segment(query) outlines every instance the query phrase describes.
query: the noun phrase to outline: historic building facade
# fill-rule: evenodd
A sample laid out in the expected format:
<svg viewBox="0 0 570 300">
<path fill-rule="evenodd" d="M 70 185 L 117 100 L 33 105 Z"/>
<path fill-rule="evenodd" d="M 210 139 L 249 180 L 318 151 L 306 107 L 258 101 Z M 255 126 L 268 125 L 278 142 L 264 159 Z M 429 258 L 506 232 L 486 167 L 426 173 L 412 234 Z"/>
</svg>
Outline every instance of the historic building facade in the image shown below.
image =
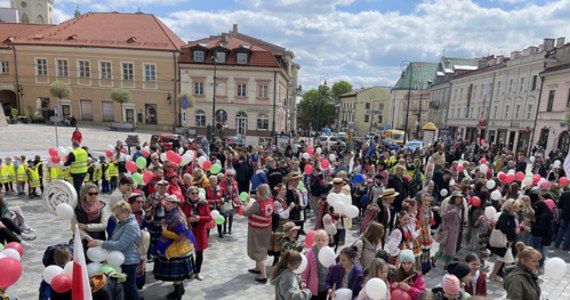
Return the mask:
<svg viewBox="0 0 570 300">
<path fill-rule="evenodd" d="M 340 102 L 339 115 L 339 131 L 346 131 L 352 128 L 357 136 L 362 136 L 371 131 L 391 129 L 393 108 L 391 95 L 389 87 L 372 87 L 368 88 L 356 89 L 350 92 L 344 94 L 339 97 Z"/>
</svg>

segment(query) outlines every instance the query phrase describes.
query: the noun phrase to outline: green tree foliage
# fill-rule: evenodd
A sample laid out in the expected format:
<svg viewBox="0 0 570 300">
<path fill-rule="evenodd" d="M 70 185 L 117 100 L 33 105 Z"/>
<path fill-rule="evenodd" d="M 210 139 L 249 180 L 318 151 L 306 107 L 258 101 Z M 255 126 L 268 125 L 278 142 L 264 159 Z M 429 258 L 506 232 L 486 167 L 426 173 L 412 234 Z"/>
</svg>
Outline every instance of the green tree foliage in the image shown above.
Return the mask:
<svg viewBox="0 0 570 300">
<path fill-rule="evenodd" d="M 300 110 L 300 122 L 303 127 L 311 127 L 315 130 L 319 130 L 324 127 L 334 122 L 335 116 L 335 107 L 334 100 L 331 96 L 331 89 L 325 85 L 321 85 L 318 89 L 312 89 L 305 93 L 299 104 Z"/>
<path fill-rule="evenodd" d="M 349 92 L 353 90 L 352 84 L 346 81 L 340 81 L 334 83 L 331 89 L 331 97 L 334 99 L 335 103 L 339 103 L 340 97 L 341 95 Z"/>
<path fill-rule="evenodd" d="M 116 102 L 120 103 L 121 107 L 121 122 L 123 121 L 122 114 L 123 109 L 123 105 L 124 103 L 128 103 L 131 99 L 131 93 L 129 90 L 123 89 L 113 89 L 111 93 L 111 99 Z"/>
<path fill-rule="evenodd" d="M 72 91 L 69 85 L 63 81 L 57 80 L 50 84 L 49 89 L 51 95 L 59 99 L 66 98 L 70 96 L 71 96 Z"/>
<path fill-rule="evenodd" d="M 569 128 L 570 128 L 570 108 L 567 108 L 566 111 L 565 115 L 565 119 L 566 127 Z"/>
</svg>

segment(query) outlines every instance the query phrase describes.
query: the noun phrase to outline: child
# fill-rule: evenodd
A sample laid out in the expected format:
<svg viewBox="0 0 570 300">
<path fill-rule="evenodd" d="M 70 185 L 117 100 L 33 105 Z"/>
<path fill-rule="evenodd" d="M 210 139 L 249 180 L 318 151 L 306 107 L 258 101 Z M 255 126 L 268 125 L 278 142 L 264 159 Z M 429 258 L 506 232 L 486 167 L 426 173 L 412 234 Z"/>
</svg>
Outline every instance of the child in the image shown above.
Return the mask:
<svg viewBox="0 0 570 300">
<path fill-rule="evenodd" d="M 447 271 L 450 275 L 454 275 L 455 277 L 459 279 L 460 283 L 461 296 L 464 297 L 465 295 L 465 291 L 464 286 L 470 283 L 471 281 L 471 270 L 469 266 L 465 263 L 457 261 L 454 261 L 449 263 L 447 267 Z"/>
<path fill-rule="evenodd" d="M 417 202 L 413 199 L 408 198 L 402 202 L 402 209 L 407 212 L 410 220 L 407 226 L 409 231 L 417 242 L 414 244 L 414 248 L 411 249 L 413 252 L 416 259 L 416 266 L 422 265 L 420 259 L 422 255 L 422 248 L 417 240 L 419 236 L 420 232 L 419 222 L 417 220 L 418 211 L 418 207 Z"/>
<path fill-rule="evenodd" d="M 406 249 L 411 250 L 416 248 L 420 248 L 417 239 L 417 232 L 411 232 L 408 226 L 410 222 L 410 217 L 406 211 L 401 211 L 396 215 L 397 219 L 397 222 L 391 234 L 390 233 L 389 241 L 386 246 L 388 253 L 392 256 L 388 262 L 391 268 L 395 269 L 397 260 L 400 250 Z"/>
<path fill-rule="evenodd" d="M 363 286 L 363 273 L 361 268 L 355 263 L 356 253 L 355 247 L 347 247 L 342 249 L 339 255 L 339 263 L 330 267 L 325 284 L 325 288 L 329 296 L 333 299 L 336 295 L 335 289 L 347 288 L 353 291 L 352 299 L 356 300 Z M 345 278 L 345 274 L 349 274 L 347 280 Z"/>
<path fill-rule="evenodd" d="M 435 296 L 433 292 L 429 290 L 425 290 L 427 291 L 422 292 L 419 297 L 419 300 L 436 300 Z"/>
<path fill-rule="evenodd" d="M 273 267 L 273 271 L 271 284 L 275 286 L 275 300 L 282 300 L 294 299 L 299 300 L 307 300 L 311 299 L 312 295 L 310 290 L 306 288 L 306 284 L 304 283 L 299 284 L 297 276 L 293 271 L 298 268 L 302 261 L 301 255 L 296 251 L 286 251 L 281 257 L 280 261 Z"/>
<path fill-rule="evenodd" d="M 447 274 L 443 277 L 441 287 L 437 287 L 432 289 L 432 291 L 435 295 L 435 300 L 447 300 L 464 299 L 461 296 L 460 281 L 456 276 Z"/>
<path fill-rule="evenodd" d="M 493 220 L 488 220 L 483 212 L 474 225 L 478 225 L 478 252 L 481 264 L 484 266 L 485 260 L 489 257 L 487 248 L 490 235 L 492 227 Z"/>
<path fill-rule="evenodd" d="M 373 278 L 379 278 L 385 282 L 387 287 L 389 285 L 387 277 L 389 270 L 387 263 L 383 260 L 379 258 L 375 258 L 372 262 L 370 266 L 367 270 L 366 282 Z M 363 288 L 358 295 L 358 300 L 372 300 Z M 390 300 L 390 294 L 388 290 L 386 294 L 382 299 L 386 300 Z"/>
<path fill-rule="evenodd" d="M 27 163 L 28 165 L 26 169 L 26 174 L 28 186 L 28 196 L 31 200 L 35 197 L 40 197 L 40 195 L 36 193 L 36 189 L 40 188 L 41 183 L 38 171 L 35 166 L 33 161 L 29 159 Z"/>
<path fill-rule="evenodd" d="M 471 271 L 470 282 L 465 285 L 465 292 L 466 292 L 474 296 L 477 295 L 483 296 L 487 296 L 486 273 L 480 271 L 481 264 L 478 257 L 474 254 L 468 254 L 465 258 L 465 262 L 469 267 Z"/>
<path fill-rule="evenodd" d="M 283 256 L 286 252 L 291 250 L 294 251 L 300 251 L 303 249 L 303 245 L 297 241 L 298 231 L 299 233 L 300 226 L 295 226 L 295 222 L 289 221 L 283 225 L 283 229 L 285 236 L 281 238 L 280 242 L 281 248 L 280 256 Z"/>
<path fill-rule="evenodd" d="M 43 257 L 42 262 L 46 267 L 52 265 L 56 265 L 62 268 L 72 259 L 72 254 L 73 249 L 71 245 L 67 244 L 56 244 L 58 245 L 49 246 L 44 253 Z M 56 292 L 51 289 L 51 285 L 42 280 L 39 290 L 39 300 L 58 299 L 70 299 L 71 291 L 61 294 Z"/>
<path fill-rule="evenodd" d="M 106 162 L 104 157 L 101 156 L 99 159 L 100 159 L 101 165 L 102 182 L 101 187 L 102 185 L 102 193 L 111 193 L 110 182 L 109 183 L 110 178 L 108 169 L 109 167 L 108 163 Z"/>
<path fill-rule="evenodd" d="M 431 248 L 433 243 L 433 239 L 431 235 L 431 226 L 434 222 L 433 216 L 433 212 L 431 206 L 431 202 L 433 201 L 433 197 L 426 193 L 422 195 L 421 202 L 421 206 L 418 212 L 417 219 L 419 227 L 418 243 L 420 244 L 422 251 L 420 258 L 420 263 L 422 274 L 425 275 L 431 270 Z"/>
<path fill-rule="evenodd" d="M 396 289 L 400 289 L 404 291 L 409 294 L 412 299 L 417 300 L 421 292 L 422 292 L 426 289 L 424 281 L 422 275 L 415 270 L 415 258 L 412 250 L 402 250 L 399 257 L 400 265 L 399 269 L 396 270 L 394 275 L 391 281 L 392 282 L 390 288 L 393 292 Z"/>
<path fill-rule="evenodd" d="M 311 299 L 316 300 L 316 299 L 323 300 L 327 298 L 327 291 L 325 288 L 325 283 L 328 273 L 328 268 L 322 266 L 318 260 L 318 252 L 329 244 L 329 235 L 324 230 L 320 229 L 316 231 L 314 238 L 314 244 L 305 253 L 308 263 L 306 268 L 301 275 L 302 281 L 305 282 L 313 295 Z"/>
</svg>

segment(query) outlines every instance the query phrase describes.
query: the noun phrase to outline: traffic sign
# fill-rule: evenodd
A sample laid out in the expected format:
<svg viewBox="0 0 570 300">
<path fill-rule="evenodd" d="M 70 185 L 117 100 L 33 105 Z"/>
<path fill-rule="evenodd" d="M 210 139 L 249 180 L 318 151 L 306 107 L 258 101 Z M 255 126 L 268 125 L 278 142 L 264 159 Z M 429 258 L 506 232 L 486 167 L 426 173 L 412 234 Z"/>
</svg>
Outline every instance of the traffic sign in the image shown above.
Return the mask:
<svg viewBox="0 0 570 300">
<path fill-rule="evenodd" d="M 189 107 L 190 101 L 186 95 L 182 96 L 180 100 L 180 104 L 181 108 L 185 110 L 186 109 Z"/>
<path fill-rule="evenodd" d="M 375 115 L 382 116 L 383 114 L 383 110 L 366 110 L 365 113 L 367 115 Z"/>
</svg>

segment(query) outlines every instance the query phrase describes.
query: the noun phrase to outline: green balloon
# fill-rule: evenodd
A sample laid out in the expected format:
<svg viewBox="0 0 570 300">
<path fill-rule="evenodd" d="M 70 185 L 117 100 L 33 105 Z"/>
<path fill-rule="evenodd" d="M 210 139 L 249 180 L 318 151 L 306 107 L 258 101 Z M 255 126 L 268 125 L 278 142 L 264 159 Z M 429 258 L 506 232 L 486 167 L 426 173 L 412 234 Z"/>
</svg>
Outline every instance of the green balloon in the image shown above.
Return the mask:
<svg viewBox="0 0 570 300">
<path fill-rule="evenodd" d="M 221 216 L 218 216 L 215 220 L 216 224 L 219 225 L 225 224 L 224 223 L 225 221 L 225 217 L 220 215 Z"/>
<path fill-rule="evenodd" d="M 206 195 L 206 192 L 204 188 L 199 188 L 199 194 L 203 194 Z"/>
<path fill-rule="evenodd" d="M 144 157 L 140 157 L 136 159 L 136 164 L 139 169 L 144 169 L 146 167 L 147 163 L 146 159 Z"/>
<path fill-rule="evenodd" d="M 136 172 L 134 173 L 133 173 L 131 177 L 132 177 L 132 178 L 138 185 L 142 185 L 143 180 L 143 176 L 140 173 Z"/>
<path fill-rule="evenodd" d="M 1 242 L 0 244 L 0 250 L 1 252 L 4 248 L 4 246 Z"/>
<path fill-rule="evenodd" d="M 472 295 L 466 292 L 465 291 L 464 298 L 464 299 L 468 299 L 472 297 Z"/>
<path fill-rule="evenodd" d="M 217 164 L 212 165 L 210 169 L 210 173 L 216 175 L 214 174 L 218 174 L 222 169 L 222 166 L 220 164 L 216 163 Z"/>
<path fill-rule="evenodd" d="M 301 181 L 299 181 L 298 185 L 298 189 L 304 189 L 305 187 L 304 183 Z"/>
<path fill-rule="evenodd" d="M 113 266 L 109 265 L 105 265 L 101 267 L 100 272 L 100 273 L 104 274 L 108 274 L 110 272 L 116 272 L 116 270 Z"/>
<path fill-rule="evenodd" d="M 247 200 L 248 194 L 247 192 L 242 192 L 241 194 L 240 192 L 239 198 L 241 202 L 245 202 Z"/>
</svg>

